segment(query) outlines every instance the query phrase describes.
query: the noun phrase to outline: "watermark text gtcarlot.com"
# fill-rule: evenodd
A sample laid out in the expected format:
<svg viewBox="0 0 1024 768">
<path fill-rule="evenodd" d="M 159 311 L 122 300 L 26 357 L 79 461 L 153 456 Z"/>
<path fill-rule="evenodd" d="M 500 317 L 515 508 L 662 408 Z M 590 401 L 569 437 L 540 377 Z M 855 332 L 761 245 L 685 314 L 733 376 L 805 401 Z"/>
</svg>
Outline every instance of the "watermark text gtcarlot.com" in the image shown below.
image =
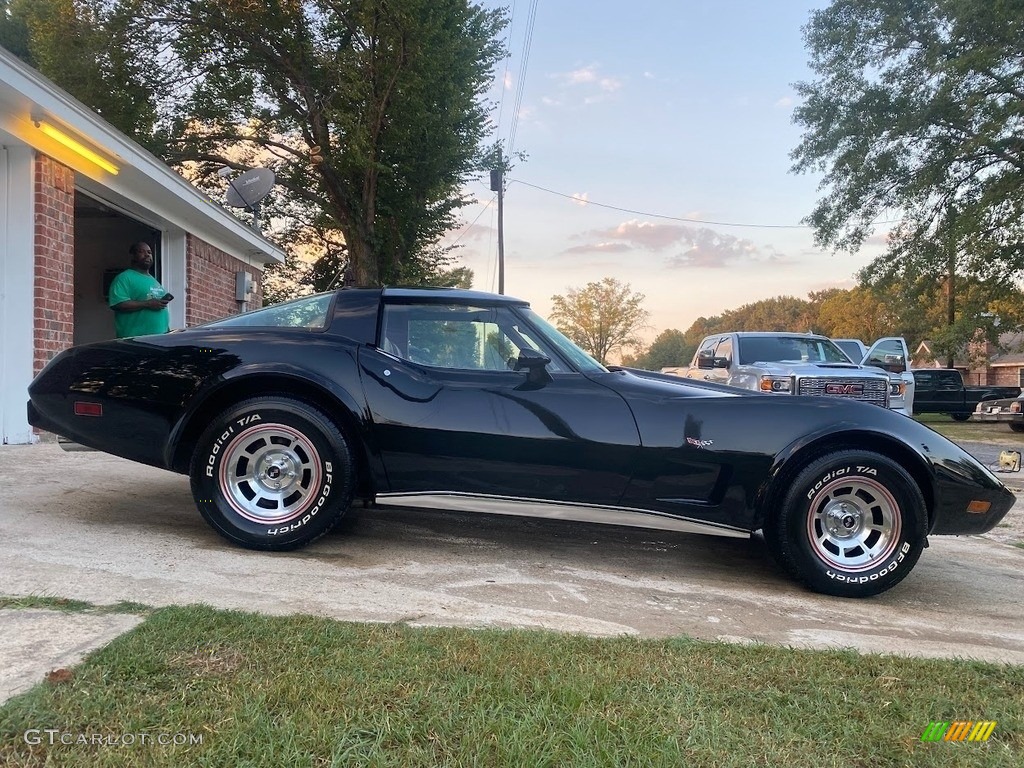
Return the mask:
<svg viewBox="0 0 1024 768">
<path fill-rule="evenodd" d="M 175 746 L 190 746 L 201 745 L 203 741 L 203 734 L 183 733 L 144 733 L 78 733 L 63 731 L 59 729 L 29 729 L 24 732 L 23 737 L 25 743 L 32 746 L 39 745 L 58 746 L 87 745 L 121 747 L 144 745 Z"/>
</svg>

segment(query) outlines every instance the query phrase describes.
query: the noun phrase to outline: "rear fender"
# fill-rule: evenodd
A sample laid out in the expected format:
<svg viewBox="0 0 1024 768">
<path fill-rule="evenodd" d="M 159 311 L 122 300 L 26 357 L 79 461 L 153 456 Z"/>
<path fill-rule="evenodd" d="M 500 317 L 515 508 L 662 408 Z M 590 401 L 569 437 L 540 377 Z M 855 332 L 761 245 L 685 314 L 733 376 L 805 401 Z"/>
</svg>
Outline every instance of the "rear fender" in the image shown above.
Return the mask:
<svg viewBox="0 0 1024 768">
<path fill-rule="evenodd" d="M 252 397 L 278 394 L 306 401 L 327 413 L 350 440 L 361 473 L 357 495 L 372 496 L 378 489 L 386 488 L 386 475 L 373 437 L 370 418 L 362 398 L 337 382 L 290 365 L 280 364 L 268 366 L 264 363 L 257 366 L 241 366 L 214 380 L 198 392 L 172 430 L 165 454 L 166 465 L 175 471 L 187 474 L 196 440 L 213 418 L 233 404 Z"/>
</svg>

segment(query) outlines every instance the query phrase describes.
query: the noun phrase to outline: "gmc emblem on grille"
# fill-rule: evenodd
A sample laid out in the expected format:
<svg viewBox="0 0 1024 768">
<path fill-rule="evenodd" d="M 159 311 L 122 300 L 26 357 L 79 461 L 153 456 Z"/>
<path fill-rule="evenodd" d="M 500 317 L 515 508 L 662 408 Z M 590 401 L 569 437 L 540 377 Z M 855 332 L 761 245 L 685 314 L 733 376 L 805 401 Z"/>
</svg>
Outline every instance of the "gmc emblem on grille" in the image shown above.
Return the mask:
<svg viewBox="0 0 1024 768">
<path fill-rule="evenodd" d="M 862 395 L 865 387 L 861 384 L 842 384 L 830 383 L 825 386 L 825 393 L 831 395 Z"/>
</svg>

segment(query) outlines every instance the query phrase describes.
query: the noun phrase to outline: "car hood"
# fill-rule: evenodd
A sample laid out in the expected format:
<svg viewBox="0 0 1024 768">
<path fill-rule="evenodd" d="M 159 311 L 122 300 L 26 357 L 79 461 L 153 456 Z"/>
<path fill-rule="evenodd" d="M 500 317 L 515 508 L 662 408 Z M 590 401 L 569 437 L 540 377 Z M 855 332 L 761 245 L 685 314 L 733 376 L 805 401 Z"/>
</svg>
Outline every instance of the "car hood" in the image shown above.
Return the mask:
<svg viewBox="0 0 1024 768">
<path fill-rule="evenodd" d="M 875 369 L 868 369 L 854 364 L 840 363 L 812 363 L 800 361 L 779 361 L 767 363 L 756 362 L 742 367 L 755 367 L 758 371 L 770 374 L 784 375 L 845 376 L 876 378 L 889 377 L 885 372 Z"/>
<path fill-rule="evenodd" d="M 595 374 L 590 377 L 623 394 L 627 392 L 672 398 L 701 397 L 729 397 L 762 396 L 760 393 L 708 381 L 684 378 L 674 375 L 639 369 L 620 367 L 610 367 L 610 373 Z"/>
</svg>

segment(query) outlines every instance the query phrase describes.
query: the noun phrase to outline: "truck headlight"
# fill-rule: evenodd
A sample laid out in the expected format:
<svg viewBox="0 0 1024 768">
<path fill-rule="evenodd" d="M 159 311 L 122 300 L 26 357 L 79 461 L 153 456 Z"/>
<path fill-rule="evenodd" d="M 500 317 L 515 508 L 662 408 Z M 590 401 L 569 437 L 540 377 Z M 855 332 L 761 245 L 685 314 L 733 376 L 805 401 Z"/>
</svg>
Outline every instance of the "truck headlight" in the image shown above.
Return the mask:
<svg viewBox="0 0 1024 768">
<path fill-rule="evenodd" d="M 890 382 L 890 397 L 902 397 L 905 393 L 905 382 Z"/>
<path fill-rule="evenodd" d="M 760 378 L 760 391 L 765 392 L 784 393 L 788 393 L 792 392 L 792 377 L 763 375 Z"/>
</svg>

